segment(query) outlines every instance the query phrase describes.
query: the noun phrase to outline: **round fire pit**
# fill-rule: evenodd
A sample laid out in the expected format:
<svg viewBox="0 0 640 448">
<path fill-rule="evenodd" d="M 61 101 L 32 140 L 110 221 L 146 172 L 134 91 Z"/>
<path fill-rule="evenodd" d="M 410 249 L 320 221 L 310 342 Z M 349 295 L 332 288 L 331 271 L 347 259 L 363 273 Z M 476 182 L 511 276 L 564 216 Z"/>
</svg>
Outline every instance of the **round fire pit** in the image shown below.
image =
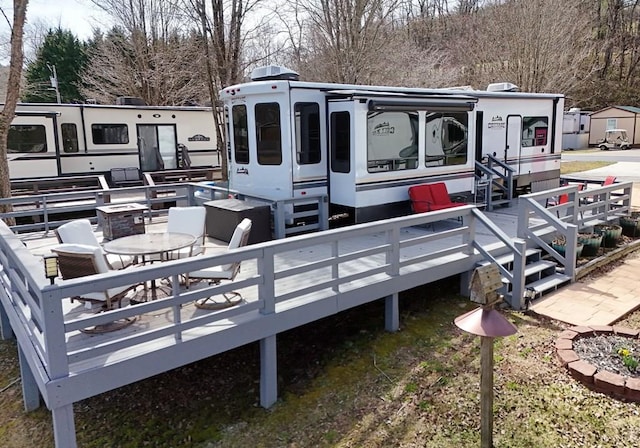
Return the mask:
<svg viewBox="0 0 640 448">
<path fill-rule="evenodd" d="M 556 350 L 559 359 L 573 377 L 591 389 L 617 398 L 640 403 L 640 367 L 633 373 L 626 365 L 633 365 L 635 361 L 639 361 L 640 353 L 636 347 L 640 347 L 639 330 L 615 326 L 576 326 L 562 332 L 556 341 Z"/>
</svg>

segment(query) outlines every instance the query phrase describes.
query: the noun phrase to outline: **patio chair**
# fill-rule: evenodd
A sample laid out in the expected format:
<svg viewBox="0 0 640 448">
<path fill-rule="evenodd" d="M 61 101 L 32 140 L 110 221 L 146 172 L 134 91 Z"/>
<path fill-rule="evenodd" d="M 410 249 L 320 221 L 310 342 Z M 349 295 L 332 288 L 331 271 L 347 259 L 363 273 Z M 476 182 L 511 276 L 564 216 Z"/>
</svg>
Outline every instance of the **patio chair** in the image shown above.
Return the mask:
<svg viewBox="0 0 640 448">
<path fill-rule="evenodd" d="M 54 231 L 59 242 L 65 244 L 75 244 L 86 245 L 94 247 L 102 247 L 92 229 L 91 222 L 87 219 L 78 219 L 64 224 L 54 230 Z M 123 269 L 133 264 L 136 257 L 121 255 L 107 254 L 103 251 L 107 262 L 112 269 Z"/>
<path fill-rule="evenodd" d="M 616 176 L 607 176 L 605 179 L 605 180 L 602 185 L 602 186 L 606 186 L 614 184 L 616 180 Z"/>
<path fill-rule="evenodd" d="M 187 275 L 190 280 L 196 279 L 206 281 L 210 284 L 219 284 L 224 280 L 233 281 L 240 270 L 240 261 L 229 264 L 213 267 L 191 272 Z M 217 310 L 233 306 L 239 304 L 243 299 L 239 292 L 234 291 L 222 294 L 224 301 L 215 301 L 214 296 L 198 300 L 194 303 L 196 307 L 202 309 Z M 244 218 L 236 227 L 229 243 L 228 250 L 236 249 L 247 245 L 252 224 L 250 219 Z"/>
<path fill-rule="evenodd" d="M 411 202 L 412 210 L 416 213 L 420 213 L 447 209 L 467 205 L 463 202 L 456 202 L 452 201 L 444 182 L 437 182 L 437 183 L 417 185 L 409 187 L 408 192 Z"/>
<path fill-rule="evenodd" d="M 59 269 L 63 280 L 106 273 L 114 271 L 107 263 L 105 256 L 100 247 L 78 244 L 61 244 L 50 250 L 58 256 Z M 107 311 L 112 309 L 116 302 L 119 308 L 127 293 L 140 284 L 135 284 L 120 286 L 101 291 L 86 293 L 81 296 L 71 297 L 72 301 L 76 300 L 86 302 L 89 306 L 95 303 L 102 303 L 101 311 Z M 87 333 L 101 333 L 121 329 L 133 323 L 137 318 L 126 318 L 104 325 L 99 325 L 89 329 L 81 330 Z M 132 267 L 124 270 L 136 269 Z"/>
<path fill-rule="evenodd" d="M 166 256 L 170 260 L 179 259 L 197 255 L 204 253 L 205 224 L 206 212 L 205 207 L 199 206 L 188 206 L 186 207 L 170 207 L 168 213 L 167 232 L 188 234 L 196 238 L 195 243 L 191 246 L 181 249 L 173 251 Z M 160 255 L 155 256 L 151 256 L 148 261 L 160 261 Z"/>
</svg>

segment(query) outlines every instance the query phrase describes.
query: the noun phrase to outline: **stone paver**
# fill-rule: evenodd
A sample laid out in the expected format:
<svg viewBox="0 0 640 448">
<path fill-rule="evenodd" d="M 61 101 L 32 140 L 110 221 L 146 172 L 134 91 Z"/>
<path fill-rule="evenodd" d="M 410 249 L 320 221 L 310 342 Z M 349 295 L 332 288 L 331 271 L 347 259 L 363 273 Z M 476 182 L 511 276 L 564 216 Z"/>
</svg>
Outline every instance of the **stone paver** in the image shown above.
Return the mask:
<svg viewBox="0 0 640 448">
<path fill-rule="evenodd" d="M 578 326 L 608 326 L 619 320 L 629 313 L 640 308 L 640 257 L 632 253 L 621 265 L 597 278 L 592 280 L 582 280 L 566 286 L 535 301 L 530 308 L 533 312 L 570 324 Z"/>
</svg>

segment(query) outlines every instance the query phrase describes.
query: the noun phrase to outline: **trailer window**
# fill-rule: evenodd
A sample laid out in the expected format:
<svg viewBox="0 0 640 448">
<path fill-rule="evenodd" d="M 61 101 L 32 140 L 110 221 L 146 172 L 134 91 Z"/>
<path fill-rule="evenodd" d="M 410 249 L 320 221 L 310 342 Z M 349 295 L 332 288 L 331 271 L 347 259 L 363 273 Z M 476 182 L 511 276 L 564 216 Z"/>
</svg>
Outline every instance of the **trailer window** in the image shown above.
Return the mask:
<svg viewBox="0 0 640 448">
<path fill-rule="evenodd" d="M 243 164 L 248 164 L 250 159 L 249 158 L 248 132 L 247 110 L 245 105 L 235 105 L 232 110 L 234 144 L 234 154 L 236 163 Z"/>
<path fill-rule="evenodd" d="M 296 160 L 298 164 L 302 165 L 307 164 L 315 164 L 321 162 L 320 135 L 320 120 L 319 105 L 316 103 L 296 103 L 294 107 L 295 115 Z"/>
<path fill-rule="evenodd" d="M 425 120 L 425 167 L 458 165 L 467 163 L 468 133 L 468 114 L 465 112 L 427 112 Z"/>
<path fill-rule="evenodd" d="M 332 172 L 346 173 L 350 173 L 350 133 L 351 125 L 349 112 L 345 111 L 333 112 L 331 115 L 331 167 Z"/>
<path fill-rule="evenodd" d="M 258 163 L 261 165 L 282 165 L 281 129 L 280 112 L 280 107 L 278 103 L 255 104 L 256 137 Z"/>
<path fill-rule="evenodd" d="M 367 166 L 368 172 L 377 172 L 416 169 L 418 165 L 418 112 L 369 112 L 367 118 Z"/>
<path fill-rule="evenodd" d="M 11 125 L 8 133 L 7 148 L 8 153 L 34 153 L 47 152 L 46 136 L 45 125 Z"/>
<path fill-rule="evenodd" d="M 534 117 L 523 117 L 522 126 L 522 147 L 543 146 L 547 144 L 548 128 L 548 117 L 540 116 Z"/>
<path fill-rule="evenodd" d="M 79 151 L 78 142 L 77 128 L 75 123 L 62 123 L 61 128 L 63 147 L 63 152 L 68 153 L 74 153 Z"/>
<path fill-rule="evenodd" d="M 126 124 L 92 124 L 91 128 L 92 132 L 92 142 L 97 145 L 104 144 L 125 144 L 129 143 L 128 128 Z"/>
</svg>

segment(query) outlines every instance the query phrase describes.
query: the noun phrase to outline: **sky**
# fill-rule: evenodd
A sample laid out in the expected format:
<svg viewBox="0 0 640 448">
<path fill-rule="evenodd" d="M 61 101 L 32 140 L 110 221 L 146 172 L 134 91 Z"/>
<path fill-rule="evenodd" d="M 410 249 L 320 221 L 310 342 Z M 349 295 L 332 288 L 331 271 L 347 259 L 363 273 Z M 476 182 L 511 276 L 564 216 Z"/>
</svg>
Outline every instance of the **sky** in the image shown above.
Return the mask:
<svg viewBox="0 0 640 448">
<path fill-rule="evenodd" d="M 92 3 L 90 0 L 30 0 L 27 9 L 27 26 L 32 26 L 42 23 L 49 27 L 54 28 L 60 24 L 61 28 L 71 30 L 80 40 L 85 40 L 92 36 L 92 30 L 95 26 L 105 29 L 109 24 L 109 17 Z M 0 5 L 5 11 L 7 15 L 12 18 L 12 0 L 1 0 Z M 0 27 L 0 31 L 4 33 L 8 32 L 8 26 L 2 18 L 2 23 Z"/>
<path fill-rule="evenodd" d="M 53 27 L 61 26 L 61 28 L 71 30 L 79 39 L 84 40 L 92 36 L 92 29 L 95 27 L 105 28 L 105 24 L 109 23 L 109 17 L 89 0 L 30 0 L 27 11 L 27 21 L 42 21 Z"/>
</svg>

